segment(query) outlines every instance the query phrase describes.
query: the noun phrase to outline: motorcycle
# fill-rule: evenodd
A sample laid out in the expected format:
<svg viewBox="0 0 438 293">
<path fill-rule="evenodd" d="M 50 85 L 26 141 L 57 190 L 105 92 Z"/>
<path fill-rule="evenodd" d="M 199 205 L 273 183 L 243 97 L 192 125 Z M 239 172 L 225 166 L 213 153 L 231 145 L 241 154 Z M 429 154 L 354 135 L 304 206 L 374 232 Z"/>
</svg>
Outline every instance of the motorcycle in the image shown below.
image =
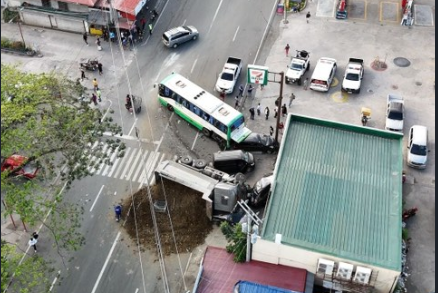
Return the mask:
<svg viewBox="0 0 438 293">
<path fill-rule="evenodd" d="M 366 126 L 369 119 L 370 120 L 371 118 L 371 110 L 367 108 L 363 107 L 362 106 L 361 113 L 361 121 L 363 126 Z"/>
<path fill-rule="evenodd" d="M 134 95 L 131 96 L 128 94 L 125 99 L 125 107 L 131 114 L 135 111 L 137 114 L 141 112 L 141 108 L 142 98 Z"/>
<path fill-rule="evenodd" d="M 92 71 L 96 71 L 98 69 L 98 65 L 99 61 L 95 58 L 94 59 L 88 58 L 81 58 L 80 63 L 80 68 L 86 70 Z"/>
<path fill-rule="evenodd" d="M 413 208 L 405 210 L 406 211 L 403 211 L 402 215 L 402 219 L 405 220 L 411 217 L 415 216 L 418 210 L 418 208 L 417 207 L 413 207 Z"/>
</svg>

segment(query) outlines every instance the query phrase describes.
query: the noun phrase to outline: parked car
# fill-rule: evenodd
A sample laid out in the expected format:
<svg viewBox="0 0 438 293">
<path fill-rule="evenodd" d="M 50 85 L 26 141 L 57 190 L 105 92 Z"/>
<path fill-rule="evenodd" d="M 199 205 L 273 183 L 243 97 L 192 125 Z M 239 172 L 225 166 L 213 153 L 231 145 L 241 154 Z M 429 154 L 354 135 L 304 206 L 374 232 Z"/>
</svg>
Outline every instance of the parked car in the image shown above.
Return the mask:
<svg viewBox="0 0 438 293">
<path fill-rule="evenodd" d="M 267 199 L 270 194 L 271 185 L 272 185 L 274 178 L 273 174 L 264 177 L 257 181 L 250 192 L 248 196 L 249 200 L 249 204 L 254 207 L 260 207 L 264 205 L 266 203 Z"/>
<path fill-rule="evenodd" d="M 404 112 L 404 102 L 402 97 L 392 94 L 388 94 L 387 99 L 387 110 L 385 128 L 387 130 L 401 132 L 403 132 Z"/>
<path fill-rule="evenodd" d="M 255 162 L 253 154 L 239 150 L 232 150 L 228 151 L 220 151 L 213 154 L 213 161 L 211 164 L 212 167 L 216 169 L 230 174 L 234 174 L 242 172 L 246 172 L 252 170 L 255 166 Z"/>
<path fill-rule="evenodd" d="M 199 33 L 197 29 L 193 26 L 180 26 L 171 29 L 165 32 L 162 37 L 162 40 L 165 46 L 169 47 L 176 48 L 181 44 L 186 42 L 190 40 L 195 40 L 199 37 Z"/>
<path fill-rule="evenodd" d="M 35 164 L 31 163 L 27 163 L 28 159 L 27 157 L 15 154 L 5 159 L 2 156 L 1 172 L 7 171 L 11 172 L 15 176 L 22 176 L 26 178 L 31 179 L 35 178 L 39 170 L 39 169 Z"/>
<path fill-rule="evenodd" d="M 419 169 L 425 169 L 427 162 L 427 155 L 429 151 L 427 146 L 428 142 L 428 135 L 426 126 L 415 125 L 411 127 L 409 133 L 408 148 L 409 150 L 407 156 L 407 162 L 408 166 Z"/>
<path fill-rule="evenodd" d="M 253 132 L 243 141 L 240 143 L 236 143 L 231 145 L 231 149 L 239 149 L 252 152 L 256 151 L 260 151 L 264 153 L 274 153 L 278 151 L 278 146 L 274 139 L 271 136 L 262 134 L 255 133 Z"/>
</svg>

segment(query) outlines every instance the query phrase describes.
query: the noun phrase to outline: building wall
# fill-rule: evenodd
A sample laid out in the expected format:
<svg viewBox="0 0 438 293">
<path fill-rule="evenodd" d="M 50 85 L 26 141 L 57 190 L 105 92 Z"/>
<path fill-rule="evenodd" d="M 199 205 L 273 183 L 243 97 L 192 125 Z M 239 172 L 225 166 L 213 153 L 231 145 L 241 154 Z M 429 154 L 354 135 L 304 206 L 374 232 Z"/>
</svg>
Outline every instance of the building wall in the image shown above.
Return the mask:
<svg viewBox="0 0 438 293">
<path fill-rule="evenodd" d="M 351 261 L 347 259 L 342 259 L 308 250 L 286 245 L 273 243 L 275 242 L 259 239 L 258 239 L 252 250 L 252 259 L 255 260 L 275 264 L 279 264 L 287 266 L 291 266 L 305 269 L 310 272 L 316 273 L 319 258 L 330 260 L 336 263 L 340 261 L 357 266 L 357 265 L 369 268 L 373 270 L 372 275 L 377 274 L 377 278 L 374 285 L 378 293 L 387 293 L 394 289 L 393 285 L 400 273 L 400 272 L 356 262 Z"/>
<path fill-rule="evenodd" d="M 71 18 L 61 15 L 55 15 L 47 13 L 36 11 L 24 10 L 20 12 L 21 18 L 25 24 L 32 25 L 49 28 L 57 29 L 74 32 L 82 33 L 85 31 L 85 27 L 84 20 L 81 19 Z"/>
</svg>

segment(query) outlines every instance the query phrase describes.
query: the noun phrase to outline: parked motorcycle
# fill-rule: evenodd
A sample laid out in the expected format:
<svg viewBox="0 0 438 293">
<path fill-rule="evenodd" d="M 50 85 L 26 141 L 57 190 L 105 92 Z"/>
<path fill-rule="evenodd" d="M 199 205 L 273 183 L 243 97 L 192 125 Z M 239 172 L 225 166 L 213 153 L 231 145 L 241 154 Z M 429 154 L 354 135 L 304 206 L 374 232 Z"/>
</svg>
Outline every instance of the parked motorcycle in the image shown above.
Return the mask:
<svg viewBox="0 0 438 293">
<path fill-rule="evenodd" d="M 418 210 L 418 208 L 416 207 L 412 207 L 414 208 L 408 209 L 403 211 L 402 215 L 402 219 L 405 220 L 411 217 L 415 216 Z"/>
<path fill-rule="evenodd" d="M 361 121 L 363 126 L 366 126 L 367 122 L 371 119 L 371 110 L 368 108 L 362 107 L 361 112 Z"/>
<path fill-rule="evenodd" d="M 125 99 L 125 108 L 132 114 L 135 109 L 135 113 L 140 113 L 141 111 L 142 98 L 137 96 L 132 95 L 132 96 L 128 94 Z"/>
</svg>

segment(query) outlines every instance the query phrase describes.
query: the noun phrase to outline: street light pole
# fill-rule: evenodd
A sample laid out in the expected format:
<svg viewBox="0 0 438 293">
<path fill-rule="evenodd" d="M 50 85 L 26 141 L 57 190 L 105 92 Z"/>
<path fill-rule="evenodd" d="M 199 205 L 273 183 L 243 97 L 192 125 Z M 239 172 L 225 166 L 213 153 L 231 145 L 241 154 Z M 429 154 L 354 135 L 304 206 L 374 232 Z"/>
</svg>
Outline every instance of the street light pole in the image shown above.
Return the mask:
<svg viewBox="0 0 438 293">
<path fill-rule="evenodd" d="M 278 100 L 277 111 L 277 119 L 276 123 L 275 140 L 278 145 L 279 144 L 278 140 L 278 136 L 279 130 L 280 117 L 282 114 L 281 109 L 282 101 L 283 89 L 284 77 L 284 73 L 283 71 L 277 74 L 281 75 L 280 76 L 280 91 Z"/>
</svg>

